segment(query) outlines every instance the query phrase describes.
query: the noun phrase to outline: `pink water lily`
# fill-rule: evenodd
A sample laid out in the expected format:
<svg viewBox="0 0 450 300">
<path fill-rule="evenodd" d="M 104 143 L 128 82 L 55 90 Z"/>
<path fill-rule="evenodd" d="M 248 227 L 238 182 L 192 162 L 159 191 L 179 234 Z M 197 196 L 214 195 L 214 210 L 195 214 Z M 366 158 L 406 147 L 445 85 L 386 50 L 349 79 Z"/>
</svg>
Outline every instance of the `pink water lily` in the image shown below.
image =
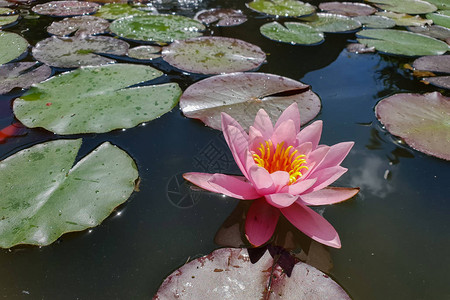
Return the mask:
<svg viewBox="0 0 450 300">
<path fill-rule="evenodd" d="M 308 206 L 331 204 L 346 200 L 354 196 L 360 190 L 356 188 L 333 188 L 327 187 L 348 170 L 340 165 L 353 146 L 354 142 L 344 142 L 331 146 L 319 145 L 322 128 L 322 121 L 317 121 L 300 131 L 300 117 L 297 105 L 295 102 L 283 112 L 274 126 L 266 112 L 262 109 L 258 112 L 253 125 L 247 134 L 237 121 L 225 113 L 222 113 L 222 128 L 225 139 L 237 164 L 245 177 L 220 174 L 188 173 L 183 174 L 185 179 L 207 190 L 219 193 L 242 200 L 255 200 L 250 207 L 246 218 L 245 231 L 247 238 L 252 245 L 259 246 L 267 242 L 273 234 L 281 212 L 294 226 L 313 239 L 323 244 L 337 248 L 341 247 L 339 236 L 331 224 Z"/>
</svg>

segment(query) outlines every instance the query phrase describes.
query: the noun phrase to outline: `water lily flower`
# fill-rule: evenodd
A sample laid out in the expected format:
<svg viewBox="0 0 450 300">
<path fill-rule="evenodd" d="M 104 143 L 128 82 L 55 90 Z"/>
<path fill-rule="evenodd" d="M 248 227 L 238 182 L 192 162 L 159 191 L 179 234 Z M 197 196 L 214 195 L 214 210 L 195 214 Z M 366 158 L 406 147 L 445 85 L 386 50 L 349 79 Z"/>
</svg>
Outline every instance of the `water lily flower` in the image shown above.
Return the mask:
<svg viewBox="0 0 450 300">
<path fill-rule="evenodd" d="M 283 112 L 274 126 L 266 112 L 262 109 L 257 113 L 253 126 L 250 125 L 248 135 L 238 122 L 225 113 L 222 113 L 222 128 L 225 139 L 237 164 L 244 176 L 234 176 L 222 174 L 212 174 L 192 172 L 183 174 L 185 179 L 207 190 L 243 200 L 254 200 L 250 207 L 246 218 L 245 229 L 246 237 L 252 245 L 259 246 L 267 242 L 272 236 L 281 213 L 296 227 L 311 238 L 323 244 L 337 248 L 341 247 L 339 236 L 331 224 L 308 206 L 331 204 L 347 200 L 356 194 L 360 189 L 344 188 L 329 188 L 328 186 L 348 170 L 340 165 L 353 146 L 354 142 L 344 142 L 331 146 L 319 145 L 322 129 L 322 121 L 316 121 L 300 131 L 300 117 L 297 104 L 293 103 Z"/>
</svg>

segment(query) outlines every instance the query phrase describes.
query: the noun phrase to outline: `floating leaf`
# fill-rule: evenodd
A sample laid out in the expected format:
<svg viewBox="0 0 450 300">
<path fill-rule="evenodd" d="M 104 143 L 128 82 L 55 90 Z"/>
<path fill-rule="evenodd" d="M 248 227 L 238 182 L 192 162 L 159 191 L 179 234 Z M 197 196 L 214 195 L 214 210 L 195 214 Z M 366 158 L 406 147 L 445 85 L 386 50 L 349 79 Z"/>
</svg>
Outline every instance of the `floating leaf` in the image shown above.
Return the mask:
<svg viewBox="0 0 450 300">
<path fill-rule="evenodd" d="M 39 4 L 33 7 L 32 6 L 32 11 L 38 14 L 51 16 L 64 17 L 82 15 L 95 13 L 100 7 L 100 5 L 96 3 L 79 1 L 53 1 L 42 4 Z"/>
<path fill-rule="evenodd" d="M 353 19 L 358 21 L 366 27 L 369 28 L 391 28 L 395 26 L 396 22 L 392 19 L 388 17 L 376 15 L 372 15 L 370 16 L 362 16 L 354 17 Z"/>
<path fill-rule="evenodd" d="M 15 11 L 12 9 L 8 8 L 0 7 L 0 15 L 6 16 L 7 15 L 11 15 L 15 14 Z"/>
<path fill-rule="evenodd" d="M 428 2 L 420 0 L 365 0 L 371 3 L 381 9 L 399 13 L 416 14 L 423 14 L 433 12 L 437 10 L 436 6 Z"/>
<path fill-rule="evenodd" d="M 435 25 L 431 25 L 433 26 L 416 26 L 408 27 L 407 29 L 413 32 L 422 34 L 445 41 L 446 39 L 450 38 L 450 29 L 441 26 Z"/>
<path fill-rule="evenodd" d="M 375 52 L 375 48 L 373 47 L 368 47 L 365 45 L 358 43 L 350 43 L 352 44 L 348 44 L 346 48 L 347 50 L 348 51 L 354 53 L 371 53 Z"/>
<path fill-rule="evenodd" d="M 273 0 L 269 1 L 263 0 L 256 0 L 246 4 L 248 8 L 249 8 L 258 12 L 267 14 L 269 15 L 278 16 L 295 17 L 309 15 L 315 12 L 315 7 L 309 4 L 300 1 L 292 0 Z"/>
<path fill-rule="evenodd" d="M 77 17 L 67 18 L 63 19 L 62 21 L 54 22 L 49 26 L 47 27 L 47 31 L 51 34 L 61 36 L 66 36 L 71 34 L 75 32 L 75 36 L 82 35 L 93 35 L 103 33 L 107 30 L 109 26 L 109 22 L 101 18 L 96 17 L 92 16 L 75 16 Z"/>
<path fill-rule="evenodd" d="M 129 47 L 128 43 L 121 40 L 106 36 L 98 36 L 72 37 L 74 38 L 53 36 L 37 43 L 35 47 L 32 49 L 32 53 L 36 60 L 43 62 L 54 67 L 67 68 L 75 68 L 80 66 L 97 65 L 112 63 L 116 62 L 114 59 L 105 57 L 98 54 L 121 55 L 125 55 Z"/>
<path fill-rule="evenodd" d="M 258 110 L 262 108 L 267 112 L 271 119 L 277 119 L 281 113 L 294 102 L 298 104 L 302 124 L 309 122 L 319 113 L 321 105 L 319 97 L 310 90 L 309 86 L 298 81 L 277 75 L 262 73 L 234 73 L 230 74 L 219 75 L 204 79 L 188 87 L 183 94 L 180 100 L 180 107 L 186 117 L 199 119 L 209 126 L 215 129 L 221 129 L 221 112 L 225 112 L 231 116 L 245 128 L 253 124 L 254 118 Z"/>
<path fill-rule="evenodd" d="M 436 39 L 422 35 L 406 31 L 390 29 L 370 29 L 368 30 L 363 30 L 357 33 L 358 39 L 359 42 L 370 47 L 374 47 L 379 51 L 394 54 L 410 56 L 437 55 L 443 54 L 449 50 L 449 46 L 445 43 Z"/>
<path fill-rule="evenodd" d="M 435 5 L 439 10 L 446 10 L 450 9 L 450 1 L 448 0 L 427 0 L 427 2 L 428 2 Z"/>
<path fill-rule="evenodd" d="M 387 11 L 383 12 L 377 12 L 376 14 L 377 16 L 381 16 L 389 18 L 395 21 L 396 26 L 420 26 L 431 25 L 433 21 L 426 19 L 424 19 L 417 15 L 416 16 L 412 16 L 407 14 L 402 14 Z"/>
<path fill-rule="evenodd" d="M 252 70 L 258 67 L 265 61 L 266 55 L 258 46 L 237 39 L 222 37 L 200 37 L 182 41 L 176 41 L 163 49 L 162 53 L 163 59 L 173 66 L 185 71 L 203 74 L 218 74 Z"/>
<path fill-rule="evenodd" d="M 351 17 L 358 16 L 367 16 L 372 14 L 376 12 L 377 10 L 371 6 L 366 4 L 361 3 L 345 2 L 327 2 L 323 3 L 320 3 L 319 6 L 320 9 L 329 13 L 343 15 Z"/>
<path fill-rule="evenodd" d="M 361 27 L 361 23 L 358 21 L 348 17 L 341 15 L 325 13 L 318 13 L 312 18 L 311 22 L 306 23 L 318 31 L 327 32 L 345 32 L 352 31 L 356 29 Z"/>
<path fill-rule="evenodd" d="M 260 29 L 261 34 L 268 38 L 276 41 L 294 44 L 309 45 L 316 44 L 320 43 L 324 41 L 324 34 L 320 32 L 308 25 L 297 22 L 285 22 L 284 26 L 277 22 L 273 22 L 262 25 Z"/>
<path fill-rule="evenodd" d="M 290 278 L 277 263 L 282 259 L 274 260 L 267 250 L 257 263 L 252 264 L 246 248 L 223 248 L 214 251 L 210 254 L 189 262 L 174 272 L 165 279 L 153 299 L 236 299 L 325 299 L 346 300 L 350 298 L 342 288 L 328 276 L 315 268 L 301 262 L 294 264 Z"/>
<path fill-rule="evenodd" d="M 8 25 L 10 25 L 17 21 L 19 15 L 12 15 L 10 16 L 0 16 L 0 30 Z"/>
<path fill-rule="evenodd" d="M 442 96 L 439 92 L 424 94 L 397 94 L 381 100 L 375 107 L 376 116 L 380 122 L 384 124 L 389 132 L 394 135 L 403 138 L 408 145 L 417 150 L 443 159 L 450 160 L 450 149 L 448 145 L 450 144 L 450 98 Z"/>
<path fill-rule="evenodd" d="M 205 29 L 204 25 L 197 21 L 186 17 L 174 15 L 150 15 L 146 16 L 132 16 L 115 20 L 110 26 L 110 31 L 119 36 L 127 39 L 150 42 L 149 41 L 161 43 L 187 39 L 203 35 L 200 31 L 206 30 Z"/>
<path fill-rule="evenodd" d="M 443 55 L 441 56 L 424 56 L 419 58 L 414 61 L 413 66 L 416 70 L 418 70 L 434 72 L 450 74 L 450 55 Z M 443 88 L 450 89 L 450 75 L 445 76 L 441 76 L 424 78 L 424 81 Z"/>
<path fill-rule="evenodd" d="M 207 24 L 211 24 L 217 22 L 216 25 L 219 26 L 234 26 L 239 25 L 247 21 L 247 17 L 239 10 L 221 8 L 217 9 L 204 10 L 200 11 L 195 15 L 194 19 Z"/>
<path fill-rule="evenodd" d="M 58 134 L 97 133 L 106 132 L 120 128 L 131 128 L 141 123 L 152 120 L 171 110 L 178 101 L 181 91 L 177 84 L 173 83 L 129 88 L 131 86 L 154 79 L 163 74 L 150 66 L 126 64 L 113 64 L 94 67 L 83 67 L 51 78 L 34 86 L 20 98 L 14 101 L 13 107 L 16 117 L 27 127 L 42 127 Z"/>
<path fill-rule="evenodd" d="M 143 60 L 149 60 L 160 57 L 161 55 L 161 47 L 157 46 L 139 46 L 128 50 L 128 56 L 132 58 Z"/>
<path fill-rule="evenodd" d="M 0 222 L 0 247 L 7 248 L 20 244 L 29 244 L 43 246 L 51 244 L 64 233 L 83 230 L 87 228 L 97 226 L 112 212 L 114 208 L 126 201 L 133 191 L 138 174 L 135 164 L 131 157 L 123 151 L 107 142 L 102 144 L 72 167 L 81 144 L 81 139 L 75 140 L 58 140 L 36 145 L 30 148 L 18 152 L 0 162 L 0 187 L 1 195 L 0 204 L 2 208 Z"/>
<path fill-rule="evenodd" d="M 110 3 L 104 5 L 99 9 L 95 15 L 95 16 L 103 18 L 103 19 L 114 20 L 124 17 L 126 17 L 134 15 L 147 15 L 150 13 L 133 7 L 126 3 Z"/>
<path fill-rule="evenodd" d="M 0 31 L 0 65 L 11 61 L 21 56 L 27 49 L 29 45 L 25 39 L 19 35 L 15 33 L 10 32 Z"/>
<path fill-rule="evenodd" d="M 25 88 L 29 88 L 32 84 L 37 83 L 46 79 L 50 76 L 52 72 L 51 68 L 46 65 L 40 65 L 33 62 L 20 62 L 16 63 L 12 63 L 6 64 L 0 66 L 0 94 L 6 93 L 16 87 Z"/>
<path fill-rule="evenodd" d="M 439 13 L 431 13 L 426 15 L 426 18 L 431 20 L 435 23 L 434 24 L 442 26 L 448 28 L 450 28 L 450 15 L 447 15 Z"/>
</svg>

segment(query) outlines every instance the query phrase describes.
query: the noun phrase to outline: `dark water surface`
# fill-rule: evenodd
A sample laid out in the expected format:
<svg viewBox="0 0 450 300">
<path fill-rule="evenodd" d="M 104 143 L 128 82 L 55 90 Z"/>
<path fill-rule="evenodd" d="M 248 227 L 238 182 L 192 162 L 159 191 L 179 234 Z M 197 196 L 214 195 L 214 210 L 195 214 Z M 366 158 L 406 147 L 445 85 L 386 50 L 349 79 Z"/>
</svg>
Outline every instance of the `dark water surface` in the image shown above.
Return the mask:
<svg viewBox="0 0 450 300">
<path fill-rule="evenodd" d="M 245 25 L 229 28 L 213 28 L 209 34 L 238 38 L 257 45 L 268 53 L 267 62 L 258 71 L 282 75 L 311 85 L 322 101 L 322 109 L 317 118 L 324 120 L 324 129 L 321 142 L 328 145 L 352 140 L 357 143 L 343 164 L 349 171 L 336 182 L 335 186 L 358 186 L 362 189 L 358 196 L 348 202 L 327 207 L 323 215 L 335 226 L 342 240 L 342 249 L 330 249 L 334 267 L 330 274 L 356 299 L 450 299 L 450 287 L 448 279 L 450 241 L 449 210 L 450 204 L 449 163 L 413 150 L 385 131 L 374 116 L 374 107 L 381 98 L 400 92 L 430 92 L 438 89 L 423 84 L 398 67 L 414 60 L 378 54 L 353 54 L 345 50 L 346 43 L 355 38 L 354 34 L 327 34 L 324 44 L 313 46 L 294 46 L 271 41 L 259 35 L 259 27 L 270 20 L 245 8 L 244 1 L 203 1 L 197 5 L 183 3 L 191 10 L 184 10 L 174 4 L 175 10 L 189 16 L 199 9 L 218 7 L 241 9 L 250 17 Z M 8 299 L 150 299 L 165 277 L 188 260 L 206 254 L 219 247 L 213 240 L 218 229 L 239 201 L 203 192 L 186 198 L 187 189 L 180 176 L 185 171 L 239 173 L 221 133 L 204 126 L 201 122 L 185 118 L 177 107 L 158 119 L 131 129 L 103 134 L 84 135 L 80 158 L 102 142 L 109 141 L 127 151 L 136 161 L 141 177 L 140 190 L 99 226 L 79 233 L 67 234 L 49 247 L 18 247 L 0 251 L 0 297 Z M 0 145 L 0 160 L 31 145 L 60 137 L 44 130 L 32 129 L 25 137 L 12 138 Z M 5 30 L 20 33 L 32 44 L 49 36 L 43 29 L 54 19 L 46 17 L 35 19 L 22 19 L 19 24 Z M 182 74 L 161 61 L 157 60 L 149 64 L 169 74 L 164 80 L 178 82 L 183 89 L 203 77 Z M 0 97 L 0 128 L 8 126 L 13 120 L 10 101 L 21 94 L 15 91 Z M 25 60 L 33 60 L 30 54 Z"/>
</svg>

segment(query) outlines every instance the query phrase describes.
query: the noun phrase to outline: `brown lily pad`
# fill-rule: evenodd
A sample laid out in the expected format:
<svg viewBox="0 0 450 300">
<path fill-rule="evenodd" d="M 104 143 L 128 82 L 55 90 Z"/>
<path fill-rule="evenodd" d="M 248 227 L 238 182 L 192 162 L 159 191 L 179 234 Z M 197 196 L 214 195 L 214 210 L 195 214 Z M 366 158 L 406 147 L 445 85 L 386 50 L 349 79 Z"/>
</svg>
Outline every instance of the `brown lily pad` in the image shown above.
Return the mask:
<svg viewBox="0 0 450 300">
<path fill-rule="evenodd" d="M 6 64 L 0 66 L 0 94 L 6 93 L 16 87 L 25 88 L 29 88 L 32 84 L 40 82 L 44 80 L 50 76 L 52 72 L 51 68 L 46 65 L 38 64 L 34 62 L 20 62 L 16 63 L 12 63 Z"/>
<path fill-rule="evenodd" d="M 247 21 L 247 17 L 239 10 L 221 8 L 219 9 L 202 10 L 195 15 L 194 19 L 209 25 L 209 24 L 216 23 L 217 26 L 234 26 L 239 25 Z"/>
<path fill-rule="evenodd" d="M 60 17 L 64 17 L 82 15 L 91 14 L 96 12 L 100 7 L 100 5 L 96 3 L 80 1 L 52 1 L 43 4 L 39 4 L 33 7 L 32 11 L 38 14 L 52 16 Z"/>
<path fill-rule="evenodd" d="M 106 20 L 98 17 L 90 16 L 75 16 L 77 17 L 67 18 L 57 22 L 53 22 L 46 30 L 51 34 L 61 36 L 67 36 L 75 32 L 75 36 L 82 35 L 93 35 L 103 33 L 107 30 L 109 26 L 109 22 Z"/>
</svg>

